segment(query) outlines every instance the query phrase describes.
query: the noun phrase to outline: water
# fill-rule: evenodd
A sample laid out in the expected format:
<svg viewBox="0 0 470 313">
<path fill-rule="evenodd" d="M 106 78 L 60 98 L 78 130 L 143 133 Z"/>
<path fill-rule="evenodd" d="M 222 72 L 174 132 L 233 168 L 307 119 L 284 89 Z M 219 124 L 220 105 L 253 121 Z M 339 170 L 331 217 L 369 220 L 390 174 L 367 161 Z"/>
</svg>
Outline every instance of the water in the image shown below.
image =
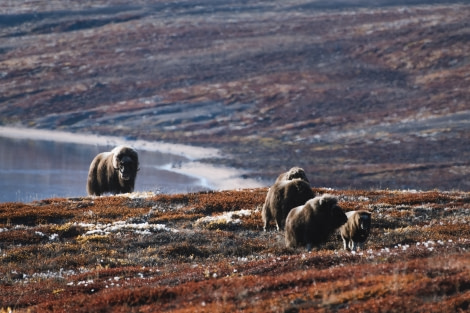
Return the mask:
<svg viewBox="0 0 470 313">
<path fill-rule="evenodd" d="M 41 140 L 15 139 L 0 137 L 0 202 L 26 202 L 55 197 L 79 197 L 87 195 L 86 185 L 89 166 L 92 160 L 98 153 L 111 150 L 114 146 L 91 145 Z M 175 172 L 171 169 L 189 160 L 182 156 L 150 151 L 139 151 L 140 170 L 137 175 L 135 191 L 162 193 L 179 193 L 199 191 L 208 189 L 201 178 L 184 175 Z"/>
</svg>

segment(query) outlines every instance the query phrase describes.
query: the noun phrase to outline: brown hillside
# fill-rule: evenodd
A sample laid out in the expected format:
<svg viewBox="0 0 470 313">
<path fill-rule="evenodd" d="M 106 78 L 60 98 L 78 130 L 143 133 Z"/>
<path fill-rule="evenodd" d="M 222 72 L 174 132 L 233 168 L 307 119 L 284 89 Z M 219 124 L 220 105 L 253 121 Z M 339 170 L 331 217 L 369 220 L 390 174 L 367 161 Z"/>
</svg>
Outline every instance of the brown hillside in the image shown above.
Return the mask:
<svg viewBox="0 0 470 313">
<path fill-rule="evenodd" d="M 336 195 L 343 210 L 363 209 L 373 211 L 373 230 L 364 250 L 354 254 L 343 250 L 337 234 L 320 250 L 309 253 L 304 249 L 285 249 L 282 234 L 274 231 L 263 233 L 260 211 L 267 190 L 263 189 L 186 194 L 146 196 L 137 194 L 94 198 L 50 199 L 29 203 L 0 203 L 0 311 L 35 312 L 224 312 L 235 311 L 258 312 L 467 312 L 470 308 L 470 195 L 463 192 L 422 192 L 379 190 L 374 191 L 315 189 L 317 194 L 330 193 Z"/>
</svg>

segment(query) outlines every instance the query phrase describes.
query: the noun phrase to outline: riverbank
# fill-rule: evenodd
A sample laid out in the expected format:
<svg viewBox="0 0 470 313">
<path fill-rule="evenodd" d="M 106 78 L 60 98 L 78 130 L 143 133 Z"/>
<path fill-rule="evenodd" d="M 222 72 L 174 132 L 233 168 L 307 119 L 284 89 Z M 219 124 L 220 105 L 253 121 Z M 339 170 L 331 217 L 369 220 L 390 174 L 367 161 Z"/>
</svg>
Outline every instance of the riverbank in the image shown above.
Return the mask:
<svg viewBox="0 0 470 313">
<path fill-rule="evenodd" d="M 223 166 L 219 166 L 205 162 L 205 159 L 218 159 L 224 157 L 217 149 L 196 147 L 195 146 L 139 140 L 129 140 L 119 137 L 72 133 L 61 131 L 8 127 L 0 127 L 0 137 L 21 141 L 7 141 L 2 149 L 1 157 L 0 176 L 3 183 L 3 195 L 0 202 L 11 201 L 27 202 L 43 198 L 58 197 L 70 197 L 86 195 L 85 187 L 88 168 L 91 159 L 99 152 L 106 151 L 111 147 L 124 144 L 132 146 L 140 152 L 141 170 L 138 174 L 135 191 L 158 193 L 182 193 L 206 190 L 220 190 L 262 187 L 264 183 L 251 179 L 242 178 L 247 171 Z M 28 139 L 35 143 L 27 143 Z"/>
<path fill-rule="evenodd" d="M 127 139 L 120 137 L 96 135 L 97 134 L 75 133 L 56 130 L 38 129 L 19 127 L 6 127 L 0 126 L 0 136 L 9 138 L 22 139 L 45 140 L 70 143 L 114 146 L 126 144 L 130 145 L 139 150 L 154 151 L 165 153 L 169 153 L 185 157 L 191 160 L 195 160 L 205 158 L 217 158 L 222 156 L 217 149 L 211 148 L 205 148 L 180 144 L 174 144 L 155 141 L 135 140 Z"/>
</svg>

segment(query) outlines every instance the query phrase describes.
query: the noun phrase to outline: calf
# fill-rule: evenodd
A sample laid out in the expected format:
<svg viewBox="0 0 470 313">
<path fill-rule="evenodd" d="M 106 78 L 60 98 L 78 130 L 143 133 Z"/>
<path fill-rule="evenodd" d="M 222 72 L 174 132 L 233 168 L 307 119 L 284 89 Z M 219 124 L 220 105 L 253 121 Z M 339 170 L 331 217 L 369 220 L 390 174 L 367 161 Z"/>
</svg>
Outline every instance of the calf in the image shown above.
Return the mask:
<svg viewBox="0 0 470 313">
<path fill-rule="evenodd" d="M 346 213 L 348 219 L 347 223 L 343 225 L 340 229 L 341 236 L 343 240 L 345 250 L 349 249 L 352 251 L 356 251 L 358 245 L 362 251 L 365 242 L 369 235 L 371 226 L 371 213 L 364 210 L 358 211 L 351 211 Z"/>
</svg>

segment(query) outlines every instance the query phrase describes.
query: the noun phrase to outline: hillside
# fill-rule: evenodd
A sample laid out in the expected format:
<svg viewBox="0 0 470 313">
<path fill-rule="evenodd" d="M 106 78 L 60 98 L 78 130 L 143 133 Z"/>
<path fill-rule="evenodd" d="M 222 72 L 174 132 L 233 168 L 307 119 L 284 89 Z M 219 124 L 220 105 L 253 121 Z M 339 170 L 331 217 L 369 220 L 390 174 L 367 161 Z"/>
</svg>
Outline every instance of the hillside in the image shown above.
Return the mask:
<svg viewBox="0 0 470 313">
<path fill-rule="evenodd" d="M 317 194 L 334 193 L 345 211 L 364 209 L 373 213 L 373 231 L 364 251 L 346 252 L 336 234 L 320 250 L 286 249 L 282 232 L 263 232 L 260 210 L 268 188 L 204 192 L 171 195 L 146 192 L 117 196 L 46 199 L 29 203 L 0 203 L 0 312 L 194 312 L 467 312 L 470 308 L 470 202 L 468 174 L 470 170 L 470 5 L 462 1 L 445 0 L 377 1 L 252 0 L 137 0 L 132 2 L 120 0 L 17 0 L 0 2 L 0 125 L 114 136 L 221 149 L 223 158 L 203 158 L 203 162 L 249 170 L 243 177 L 268 182 L 293 165 L 304 167 Z"/>
<path fill-rule="evenodd" d="M 330 193 L 337 196 L 343 210 L 365 209 L 373 212 L 372 233 L 364 250 L 353 253 L 342 250 L 342 244 L 336 235 L 319 250 L 309 253 L 304 249 L 289 249 L 284 246 L 283 235 L 273 230 L 263 233 L 260 212 L 267 188 L 246 190 L 170 195 L 133 194 L 93 198 L 50 199 L 29 203 L 1 203 L 0 209 L 0 312 L 6 312 L 8 307 L 17 312 L 233 312 L 333 312 L 467 312 L 470 308 L 470 198 L 468 192 L 423 192 L 380 190 L 369 191 L 351 190 L 313 189 L 318 194 Z"/>
<path fill-rule="evenodd" d="M 470 154 L 469 92 L 470 4 L 450 0 L 380 1 L 280 1 L 217 1 L 213 0 L 135 1 L 131 5 L 119 0 L 83 1 L 34 1 L 20 0 L 0 3 L 0 124 L 137 138 L 220 148 L 228 158 L 205 161 L 251 170 L 247 177 L 271 180 L 279 173 L 296 164 L 315 174 L 314 186 L 362 189 L 368 188 L 467 190 Z"/>
</svg>

